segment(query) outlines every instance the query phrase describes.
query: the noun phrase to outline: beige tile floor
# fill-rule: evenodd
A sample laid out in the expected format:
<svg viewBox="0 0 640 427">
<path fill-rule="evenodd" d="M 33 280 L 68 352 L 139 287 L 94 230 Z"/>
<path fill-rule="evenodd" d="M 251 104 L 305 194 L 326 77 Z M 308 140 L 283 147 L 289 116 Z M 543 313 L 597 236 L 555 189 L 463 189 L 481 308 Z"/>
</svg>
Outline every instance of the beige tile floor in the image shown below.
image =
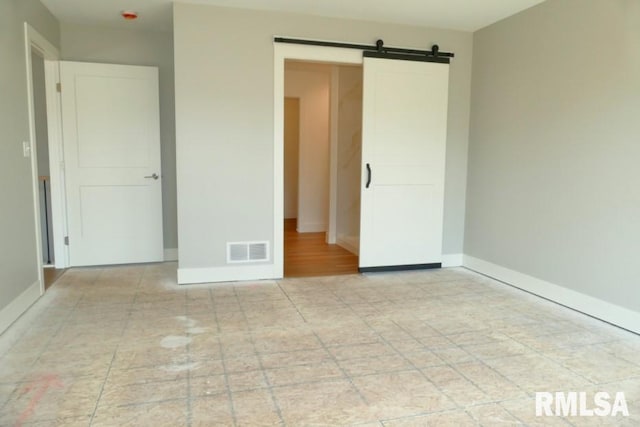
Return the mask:
<svg viewBox="0 0 640 427">
<path fill-rule="evenodd" d="M 424 425 L 640 425 L 640 337 L 462 269 L 372 275 L 295 279 L 254 283 L 176 286 L 176 264 L 69 270 L 0 340 L 0 425 L 128 426 L 305 425 L 414 426 Z M 630 418 L 535 417 L 535 391 L 625 392 Z"/>
</svg>

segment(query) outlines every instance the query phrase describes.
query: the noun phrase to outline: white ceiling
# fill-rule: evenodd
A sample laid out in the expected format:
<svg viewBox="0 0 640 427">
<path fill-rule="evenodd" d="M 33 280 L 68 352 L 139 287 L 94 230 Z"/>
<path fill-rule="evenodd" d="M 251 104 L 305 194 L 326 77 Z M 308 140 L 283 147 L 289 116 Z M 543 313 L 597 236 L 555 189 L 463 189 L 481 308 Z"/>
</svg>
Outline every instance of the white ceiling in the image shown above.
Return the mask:
<svg viewBox="0 0 640 427">
<path fill-rule="evenodd" d="M 253 9 L 283 11 L 331 17 L 339 17 L 380 22 L 385 22 L 469 31 L 474 31 L 540 3 L 545 0 L 191 0 L 186 2 Z M 61 22 L 68 22 L 168 31 L 172 30 L 172 0 L 40 0 Z M 122 10 L 136 10 L 139 14 L 139 20 L 132 22 L 126 22 L 119 16 Z"/>
</svg>

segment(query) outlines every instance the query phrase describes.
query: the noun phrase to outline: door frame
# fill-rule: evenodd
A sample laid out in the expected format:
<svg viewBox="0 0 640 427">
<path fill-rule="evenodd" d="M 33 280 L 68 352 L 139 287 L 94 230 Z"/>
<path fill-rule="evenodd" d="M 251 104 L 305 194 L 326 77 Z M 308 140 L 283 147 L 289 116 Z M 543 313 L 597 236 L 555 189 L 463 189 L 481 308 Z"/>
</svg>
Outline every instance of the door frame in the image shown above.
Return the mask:
<svg viewBox="0 0 640 427">
<path fill-rule="evenodd" d="M 47 117 L 52 215 L 52 224 L 54 240 L 55 268 L 63 268 L 67 266 L 67 251 L 64 243 L 66 210 L 65 206 L 61 124 L 60 96 L 57 90 L 59 75 L 58 63 L 60 59 L 60 54 L 59 50 L 25 21 L 24 29 L 28 116 L 29 124 L 29 142 L 31 162 L 32 186 L 36 243 L 38 278 L 40 285 L 40 293 L 44 294 L 42 232 L 40 222 L 40 208 L 38 175 L 35 113 L 33 99 L 33 78 L 31 58 L 31 51 L 35 51 L 44 58 L 45 76 L 45 90 Z"/>
<path fill-rule="evenodd" d="M 275 278 L 282 278 L 284 274 L 284 92 L 285 60 L 297 60 L 338 64 L 362 65 L 363 61 L 362 51 L 353 49 L 319 46 L 288 44 L 274 42 L 274 149 L 273 168 L 274 180 L 274 210 L 273 214 L 274 222 L 273 261 Z M 330 187 L 330 195 L 333 188 Z"/>
</svg>

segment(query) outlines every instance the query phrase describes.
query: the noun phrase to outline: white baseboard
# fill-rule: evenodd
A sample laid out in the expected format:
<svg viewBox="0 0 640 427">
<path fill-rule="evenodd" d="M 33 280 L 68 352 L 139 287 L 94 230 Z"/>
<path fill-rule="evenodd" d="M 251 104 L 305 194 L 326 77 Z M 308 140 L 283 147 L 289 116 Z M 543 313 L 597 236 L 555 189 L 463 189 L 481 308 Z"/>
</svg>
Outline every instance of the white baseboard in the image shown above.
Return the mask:
<svg viewBox="0 0 640 427">
<path fill-rule="evenodd" d="M 165 262 L 172 261 L 178 261 L 179 257 L 178 256 L 178 248 L 165 248 L 164 251 L 164 260 Z"/>
<path fill-rule="evenodd" d="M 17 297 L 1 310 L 0 311 L 0 334 L 7 330 L 11 324 L 17 320 L 40 296 L 40 281 L 37 280 Z"/>
<path fill-rule="evenodd" d="M 323 232 L 327 231 L 327 227 L 325 223 L 298 223 L 297 226 L 297 232 L 301 233 L 316 232 Z"/>
<path fill-rule="evenodd" d="M 355 255 L 359 255 L 359 237 L 352 236 L 338 235 L 335 243 Z"/>
<path fill-rule="evenodd" d="M 602 300 L 540 279 L 464 254 L 463 259 L 463 266 L 469 269 L 501 281 L 513 286 L 599 319 L 636 333 L 640 333 L 640 313 Z"/>
<path fill-rule="evenodd" d="M 459 267 L 463 265 L 463 254 L 443 254 L 442 257 L 442 266 L 443 268 L 450 267 Z"/>
<path fill-rule="evenodd" d="M 327 231 L 325 237 L 326 243 L 329 244 L 336 244 L 336 237 L 335 233 L 331 233 L 330 231 Z"/>
<path fill-rule="evenodd" d="M 275 266 L 272 264 L 261 264 L 257 265 L 250 265 L 238 266 L 240 265 L 205 268 L 178 268 L 178 284 L 211 283 L 217 282 L 240 281 L 271 279 L 277 279 L 275 272 Z"/>
</svg>

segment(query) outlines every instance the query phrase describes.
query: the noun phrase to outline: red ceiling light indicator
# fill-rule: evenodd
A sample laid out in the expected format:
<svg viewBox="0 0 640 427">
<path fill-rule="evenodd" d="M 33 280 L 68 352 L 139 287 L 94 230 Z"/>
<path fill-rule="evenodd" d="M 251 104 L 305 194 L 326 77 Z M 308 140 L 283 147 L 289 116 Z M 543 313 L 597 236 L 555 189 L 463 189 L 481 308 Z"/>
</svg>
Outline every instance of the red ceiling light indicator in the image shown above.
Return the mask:
<svg viewBox="0 0 640 427">
<path fill-rule="evenodd" d="M 138 16 L 137 12 L 133 11 L 122 11 L 121 14 L 124 19 L 128 21 L 132 21 L 137 19 L 139 17 Z"/>
</svg>

